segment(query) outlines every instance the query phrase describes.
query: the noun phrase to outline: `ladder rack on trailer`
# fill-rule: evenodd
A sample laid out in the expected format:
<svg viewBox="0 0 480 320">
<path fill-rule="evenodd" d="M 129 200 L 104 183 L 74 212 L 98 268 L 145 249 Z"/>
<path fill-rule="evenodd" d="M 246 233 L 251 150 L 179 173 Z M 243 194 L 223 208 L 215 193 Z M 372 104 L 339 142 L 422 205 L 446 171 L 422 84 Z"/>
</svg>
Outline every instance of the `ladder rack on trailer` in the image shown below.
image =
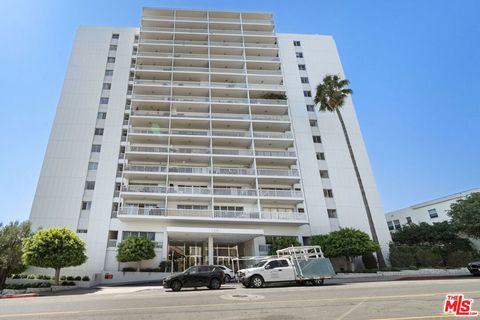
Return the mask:
<svg viewBox="0 0 480 320">
<path fill-rule="evenodd" d="M 335 273 L 329 259 L 325 258 L 320 246 L 302 246 L 296 247 L 292 246 L 287 248 L 276 251 L 278 258 L 285 258 L 289 259 L 294 267 L 297 277 L 301 279 L 310 278 L 328 278 L 334 275 Z"/>
</svg>

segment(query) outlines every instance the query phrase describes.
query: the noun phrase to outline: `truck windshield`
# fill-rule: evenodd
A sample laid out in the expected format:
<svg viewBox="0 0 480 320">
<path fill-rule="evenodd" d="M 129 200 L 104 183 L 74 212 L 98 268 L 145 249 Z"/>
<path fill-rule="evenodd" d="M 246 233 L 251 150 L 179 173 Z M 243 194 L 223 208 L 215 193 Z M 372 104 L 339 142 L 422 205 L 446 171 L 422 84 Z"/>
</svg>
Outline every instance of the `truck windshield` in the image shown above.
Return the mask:
<svg viewBox="0 0 480 320">
<path fill-rule="evenodd" d="M 252 267 L 262 267 L 267 261 L 268 260 L 263 260 L 253 265 Z"/>
</svg>

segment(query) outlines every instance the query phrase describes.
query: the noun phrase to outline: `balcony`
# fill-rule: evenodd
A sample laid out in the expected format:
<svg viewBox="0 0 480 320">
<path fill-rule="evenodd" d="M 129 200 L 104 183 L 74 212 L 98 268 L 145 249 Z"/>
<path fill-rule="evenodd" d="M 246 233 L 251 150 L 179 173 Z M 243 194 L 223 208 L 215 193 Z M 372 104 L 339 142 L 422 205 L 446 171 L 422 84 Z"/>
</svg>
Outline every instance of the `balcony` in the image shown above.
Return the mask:
<svg viewBox="0 0 480 320">
<path fill-rule="evenodd" d="M 236 221 L 248 223 L 278 223 L 301 224 L 309 223 L 305 213 L 299 212 L 282 213 L 278 212 L 259 212 L 212 210 L 190 210 L 180 209 L 158 208 L 147 208 L 123 207 L 118 211 L 116 216 L 120 219 L 125 220 L 159 219 L 166 220 L 182 220 L 217 221 L 221 222 Z"/>
<path fill-rule="evenodd" d="M 162 111 L 140 110 L 131 110 L 131 115 L 141 117 L 161 117 L 184 118 L 191 118 L 212 119 L 225 120 L 223 119 L 246 120 L 251 120 L 249 119 L 260 121 L 266 120 L 267 121 L 284 121 L 288 122 L 290 119 L 288 115 L 284 115 L 252 114 L 250 118 L 250 114 L 219 113 L 215 113 L 209 114 L 210 113 L 192 112 L 174 112 Z"/>
<path fill-rule="evenodd" d="M 246 168 L 205 167 L 185 167 L 171 166 L 167 168 L 167 166 L 145 165 L 127 165 L 124 169 L 124 173 L 157 173 L 190 174 L 202 174 L 225 175 L 253 176 L 256 174 L 260 176 L 293 177 L 299 177 L 299 172 L 295 169 L 290 170 L 272 169 L 260 169 Z"/>
<path fill-rule="evenodd" d="M 271 197 L 290 198 L 300 198 L 304 197 L 302 191 L 290 190 L 273 190 L 259 189 L 259 195 L 262 197 L 266 197 L 273 198 Z"/>
<path fill-rule="evenodd" d="M 248 131 L 239 131 L 201 130 L 192 130 L 174 129 L 152 128 L 131 127 L 128 132 L 131 134 L 156 135 L 185 135 L 190 136 L 213 137 L 213 138 L 220 137 L 250 138 L 252 138 L 252 132 Z M 277 133 L 254 133 L 253 136 L 257 137 L 270 138 L 291 138 L 291 133 Z"/>
<path fill-rule="evenodd" d="M 242 104 L 263 105 L 288 106 L 287 100 L 281 99 L 254 99 L 240 98 L 218 97 L 214 97 L 188 96 L 181 96 L 159 95 L 155 95 L 133 94 L 132 100 L 155 101 L 163 101 L 186 102 L 192 102 L 215 103 Z"/>
<path fill-rule="evenodd" d="M 261 157 L 296 157 L 296 153 L 293 151 L 266 151 L 256 150 L 255 152 L 256 156 Z"/>
</svg>

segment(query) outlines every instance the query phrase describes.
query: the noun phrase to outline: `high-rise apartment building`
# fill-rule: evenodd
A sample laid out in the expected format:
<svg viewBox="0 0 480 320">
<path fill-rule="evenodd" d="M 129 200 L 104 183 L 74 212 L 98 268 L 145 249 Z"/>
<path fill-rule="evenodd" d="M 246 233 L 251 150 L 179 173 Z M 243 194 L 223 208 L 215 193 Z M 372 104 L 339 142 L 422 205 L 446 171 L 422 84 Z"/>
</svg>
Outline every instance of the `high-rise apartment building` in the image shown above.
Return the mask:
<svg viewBox="0 0 480 320">
<path fill-rule="evenodd" d="M 146 263 L 143 267 L 157 267 L 160 260 L 174 260 L 174 269 L 180 270 L 194 264 L 206 263 L 227 264 L 236 256 L 255 256 L 268 254 L 268 236 L 295 236 L 299 242 L 307 243 L 311 235 L 327 233 L 340 227 L 355 227 L 370 233 L 364 204 L 339 120 L 335 114 L 319 113 L 313 102 L 316 87 L 327 73 L 344 75 L 333 39 L 327 36 L 276 33 L 271 14 L 234 12 L 175 10 L 144 8 L 140 28 L 82 27 L 78 30 L 40 177 L 30 217 L 34 227 L 68 226 L 87 242 L 89 262 L 79 268 L 92 273 L 120 269 L 115 257 L 117 243 L 131 235 L 143 236 L 155 242 L 156 258 Z M 352 103 L 349 99 L 342 112 L 352 143 L 380 242 L 384 249 L 390 238 L 377 190 Z"/>
</svg>

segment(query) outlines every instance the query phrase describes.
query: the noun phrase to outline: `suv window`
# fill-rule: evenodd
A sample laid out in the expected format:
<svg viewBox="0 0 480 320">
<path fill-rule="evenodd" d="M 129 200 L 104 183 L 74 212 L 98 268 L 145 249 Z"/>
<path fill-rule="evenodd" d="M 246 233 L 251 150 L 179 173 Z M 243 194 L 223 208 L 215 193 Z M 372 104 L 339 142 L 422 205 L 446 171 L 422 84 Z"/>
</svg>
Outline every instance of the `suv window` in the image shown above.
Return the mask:
<svg viewBox="0 0 480 320">
<path fill-rule="evenodd" d="M 279 260 L 279 263 L 281 267 L 289 267 L 289 264 L 287 260 Z"/>
<path fill-rule="evenodd" d="M 205 266 L 201 266 L 198 268 L 198 272 L 208 272 L 212 271 L 213 267 Z"/>
<path fill-rule="evenodd" d="M 270 268 L 268 269 L 272 269 L 280 267 L 280 265 L 278 261 L 276 260 L 272 260 L 274 261 L 271 261 L 266 265 Z"/>
<path fill-rule="evenodd" d="M 192 267 L 188 269 L 188 271 L 190 274 L 197 273 L 199 272 L 199 268 L 197 267 Z"/>
</svg>

